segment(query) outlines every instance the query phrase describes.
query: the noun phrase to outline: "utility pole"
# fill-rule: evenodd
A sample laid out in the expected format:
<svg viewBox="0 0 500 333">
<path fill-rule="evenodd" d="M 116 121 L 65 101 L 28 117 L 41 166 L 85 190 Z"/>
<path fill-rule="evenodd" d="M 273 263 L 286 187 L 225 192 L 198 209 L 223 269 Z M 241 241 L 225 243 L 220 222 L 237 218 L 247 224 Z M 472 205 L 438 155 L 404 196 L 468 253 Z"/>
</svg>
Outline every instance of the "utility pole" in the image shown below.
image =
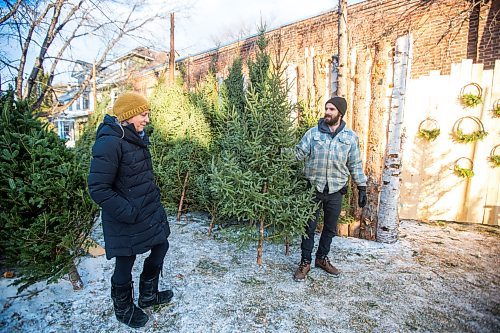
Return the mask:
<svg viewBox="0 0 500 333">
<path fill-rule="evenodd" d="M 348 62 L 348 42 L 347 19 L 347 0 L 338 0 L 338 49 L 339 61 L 338 66 L 337 91 L 336 95 L 339 96 L 346 97 L 347 93 Z"/>
<path fill-rule="evenodd" d="M 174 13 L 170 13 L 170 45 L 169 66 L 169 84 L 173 85 L 174 83 L 175 62 L 175 58 L 174 39 Z"/>
<path fill-rule="evenodd" d="M 93 108 L 90 109 L 89 114 L 95 111 L 95 110 L 97 106 L 97 98 L 96 79 L 96 66 L 94 61 L 93 66 L 93 76 L 92 74 L 93 80 Z"/>
</svg>

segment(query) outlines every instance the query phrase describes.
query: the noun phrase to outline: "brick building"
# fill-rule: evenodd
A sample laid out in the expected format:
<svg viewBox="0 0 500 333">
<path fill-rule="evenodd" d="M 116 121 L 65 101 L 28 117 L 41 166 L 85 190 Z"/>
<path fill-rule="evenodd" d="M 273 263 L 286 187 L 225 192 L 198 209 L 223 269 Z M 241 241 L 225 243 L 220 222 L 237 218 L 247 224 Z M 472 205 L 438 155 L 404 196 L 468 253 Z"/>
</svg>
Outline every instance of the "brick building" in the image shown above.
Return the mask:
<svg viewBox="0 0 500 333">
<path fill-rule="evenodd" d="M 449 73 L 451 64 L 466 59 L 473 59 L 474 63 L 479 62 L 484 63 L 484 69 L 491 69 L 496 59 L 500 58 L 500 28 L 497 22 L 500 9 L 500 1 L 434 0 L 368 0 L 348 7 L 348 16 L 350 48 L 370 48 L 376 43 L 384 40 L 393 44 L 397 37 L 410 32 L 414 35 L 412 70 L 411 75 L 413 79 L 432 70 L 439 70 L 444 74 Z M 267 33 L 270 43 L 269 49 L 275 54 L 286 54 L 286 62 L 296 68 L 299 88 L 307 86 L 306 82 L 300 82 L 306 75 L 306 62 L 312 55 L 313 71 L 321 72 L 331 64 L 333 56 L 337 54 L 337 30 L 338 16 L 336 11 L 329 11 L 322 14 L 277 28 Z M 226 76 L 229 67 L 235 57 L 240 56 L 244 61 L 253 55 L 256 47 L 255 43 L 257 35 L 236 42 L 178 60 L 186 70 L 186 81 L 191 86 L 206 74 L 211 63 L 215 65 L 220 76 Z M 318 77 L 311 80 L 320 80 L 324 79 Z"/>
</svg>

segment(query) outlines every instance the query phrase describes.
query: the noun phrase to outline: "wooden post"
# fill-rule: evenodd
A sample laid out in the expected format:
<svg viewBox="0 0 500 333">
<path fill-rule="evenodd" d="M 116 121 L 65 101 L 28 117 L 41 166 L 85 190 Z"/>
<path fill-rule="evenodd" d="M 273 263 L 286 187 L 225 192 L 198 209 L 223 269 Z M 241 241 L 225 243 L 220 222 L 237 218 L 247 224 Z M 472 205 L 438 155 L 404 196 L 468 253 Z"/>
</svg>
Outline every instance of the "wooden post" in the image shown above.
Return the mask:
<svg viewBox="0 0 500 333">
<path fill-rule="evenodd" d="M 338 9 L 338 53 L 339 57 L 337 91 L 337 96 L 347 97 L 348 60 L 348 39 L 347 16 L 347 0 L 339 0 Z"/>
<path fill-rule="evenodd" d="M 369 123 L 366 168 L 366 173 L 368 178 L 367 185 L 367 197 L 368 201 L 362 212 L 360 231 L 360 237 L 366 239 L 375 240 L 375 235 L 377 226 L 379 195 L 381 190 L 381 186 L 383 163 L 387 138 L 388 112 L 386 90 L 388 87 L 388 79 L 387 75 L 389 59 L 388 55 L 391 48 L 387 42 L 384 41 L 376 44 L 374 60 L 371 78 L 371 102 L 369 114 Z"/>
<path fill-rule="evenodd" d="M 182 208 L 185 195 L 186 191 L 187 183 L 189 175 L 189 170 L 186 174 L 183 185 L 181 196 L 178 208 L 177 219 L 176 219 L 178 223 L 180 222 L 180 218 L 182 213 Z"/>
<path fill-rule="evenodd" d="M 403 121 L 403 116 L 405 101 L 406 84 L 411 65 L 410 61 L 412 48 L 412 39 L 410 34 L 397 39 L 394 60 L 394 84 L 391 103 L 390 115 L 388 133 L 388 140 L 382 179 L 382 189 L 380 198 L 376 238 L 378 242 L 391 243 L 397 242 L 398 238 L 399 216 L 398 210 L 400 194 L 402 141 Z"/>
<path fill-rule="evenodd" d="M 260 266 L 262 263 L 263 243 L 264 241 L 264 217 L 261 217 L 259 223 L 259 237 L 257 253 L 257 264 Z M 267 182 L 265 182 L 263 186 L 262 193 L 266 193 L 267 191 Z"/>
<path fill-rule="evenodd" d="M 174 37 L 174 13 L 170 13 L 170 45 L 169 66 L 169 84 L 172 85 L 174 84 L 175 62 L 175 58 Z"/>
<path fill-rule="evenodd" d="M 366 161 L 367 132 L 368 130 L 368 110 L 369 106 L 368 102 L 369 83 L 368 79 L 371 65 L 371 59 L 367 49 L 360 49 L 357 53 L 356 69 L 354 79 L 354 91 L 352 117 L 353 129 L 358 135 L 362 161 L 364 168 Z M 349 235 L 355 237 L 359 237 L 360 231 L 360 226 L 361 210 L 357 207 L 358 193 L 356 185 L 352 182 L 352 193 L 351 202 L 352 210 L 351 212 L 356 219 L 349 227 Z"/>
</svg>

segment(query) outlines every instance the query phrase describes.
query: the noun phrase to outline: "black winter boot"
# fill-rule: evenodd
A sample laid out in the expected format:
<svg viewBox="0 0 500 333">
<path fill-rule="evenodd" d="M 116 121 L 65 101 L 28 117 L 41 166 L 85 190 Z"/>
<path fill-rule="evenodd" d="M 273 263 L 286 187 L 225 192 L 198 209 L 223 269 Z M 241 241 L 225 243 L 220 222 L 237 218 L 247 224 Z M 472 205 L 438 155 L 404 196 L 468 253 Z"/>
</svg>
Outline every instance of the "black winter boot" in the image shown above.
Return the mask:
<svg viewBox="0 0 500 333">
<path fill-rule="evenodd" d="M 122 285 L 115 285 L 112 280 L 111 295 L 114 306 L 115 315 L 117 320 L 133 328 L 139 328 L 144 326 L 147 322 L 149 318 L 143 311 L 134 304 L 133 299 L 133 294 L 132 281 L 126 284 Z"/>
<path fill-rule="evenodd" d="M 158 291 L 159 276 L 160 270 L 158 270 L 154 277 L 148 279 L 144 277 L 144 274 L 141 274 L 140 278 L 139 293 L 139 299 L 138 303 L 141 308 L 145 308 L 150 306 L 164 304 L 170 302 L 173 296 L 172 290 Z"/>
</svg>

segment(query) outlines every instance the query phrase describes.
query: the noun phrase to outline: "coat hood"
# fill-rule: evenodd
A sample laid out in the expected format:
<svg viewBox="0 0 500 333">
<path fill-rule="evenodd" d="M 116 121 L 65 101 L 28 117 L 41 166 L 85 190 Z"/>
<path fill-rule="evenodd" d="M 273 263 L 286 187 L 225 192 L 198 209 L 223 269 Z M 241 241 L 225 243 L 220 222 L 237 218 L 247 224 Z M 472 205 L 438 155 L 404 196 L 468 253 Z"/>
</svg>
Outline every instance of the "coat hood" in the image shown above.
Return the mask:
<svg viewBox="0 0 500 333">
<path fill-rule="evenodd" d="M 335 132 L 332 133 L 328 125 L 325 121 L 324 118 L 320 118 L 318 122 L 318 127 L 319 131 L 325 133 L 333 135 L 331 136 L 336 136 L 337 134 L 343 130 L 346 124 L 343 120 L 340 121 L 340 125 L 338 127 Z"/>
<path fill-rule="evenodd" d="M 102 137 L 107 136 L 113 136 L 121 138 L 131 143 L 141 146 L 147 146 L 149 143 L 149 138 L 145 132 L 143 138 L 136 131 L 132 123 L 123 127 L 116 117 L 106 114 L 102 122 L 99 126 L 96 133 L 96 140 Z"/>
</svg>

